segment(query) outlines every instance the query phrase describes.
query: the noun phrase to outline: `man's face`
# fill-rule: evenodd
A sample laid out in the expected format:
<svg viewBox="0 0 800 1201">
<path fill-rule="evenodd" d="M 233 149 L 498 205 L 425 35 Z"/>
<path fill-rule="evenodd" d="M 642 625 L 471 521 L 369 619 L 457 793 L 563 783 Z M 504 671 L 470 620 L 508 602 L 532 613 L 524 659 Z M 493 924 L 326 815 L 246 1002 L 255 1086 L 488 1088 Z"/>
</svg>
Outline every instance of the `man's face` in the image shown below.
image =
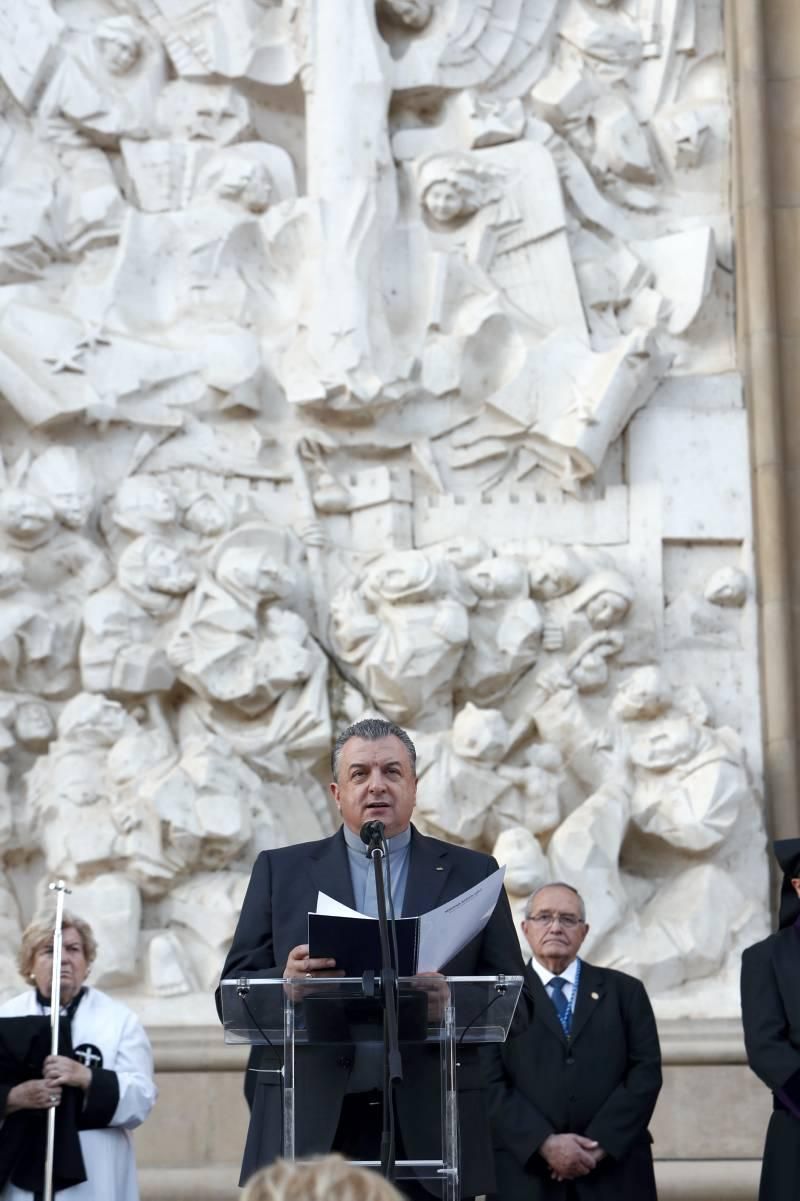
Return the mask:
<svg viewBox="0 0 800 1201">
<path fill-rule="evenodd" d="M 365 821 L 376 819 L 384 822 L 386 837 L 392 837 L 402 832 L 408 827 L 415 804 L 416 794 L 416 780 L 406 748 L 396 736 L 390 735 L 376 740 L 370 740 L 357 737 L 350 738 L 341 749 L 337 780 L 331 784 L 331 791 L 344 823 L 353 832 L 357 834 Z"/>
<path fill-rule="evenodd" d="M 581 908 L 579 898 L 569 889 L 559 886 L 545 887 L 537 893 L 526 918 L 522 922 L 523 932 L 536 959 L 551 970 L 561 971 L 574 960 L 589 930 L 588 924 L 581 920 Z M 546 914 L 551 920 L 543 920 Z"/>
</svg>

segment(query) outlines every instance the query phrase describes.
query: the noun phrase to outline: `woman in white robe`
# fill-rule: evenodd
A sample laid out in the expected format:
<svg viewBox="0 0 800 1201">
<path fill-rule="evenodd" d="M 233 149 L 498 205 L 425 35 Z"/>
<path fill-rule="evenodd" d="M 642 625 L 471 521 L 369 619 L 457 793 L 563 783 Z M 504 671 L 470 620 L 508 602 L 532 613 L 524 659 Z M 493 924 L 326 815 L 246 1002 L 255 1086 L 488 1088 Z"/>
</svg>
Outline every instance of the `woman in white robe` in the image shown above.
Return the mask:
<svg viewBox="0 0 800 1201">
<path fill-rule="evenodd" d="M 147 1117 L 156 1099 L 152 1050 L 143 1027 L 130 1008 L 84 983 L 96 953 L 96 942 L 86 921 L 64 912 L 62 932 L 61 1004 L 70 1019 L 73 1056 L 48 1056 L 44 1062 L 42 1079 L 28 1080 L 11 1088 L 0 1088 L 0 1108 L 4 1119 L 20 1110 L 43 1110 L 61 1104 L 63 1088 L 71 1087 L 83 1090 L 78 1134 L 87 1180 L 57 1192 L 64 1201 L 140 1201 L 131 1131 Z M 52 979 L 53 920 L 43 919 L 32 922 L 24 933 L 18 961 L 22 976 L 31 982 L 32 988 L 0 1006 L 0 1018 L 48 1014 Z M 17 1187 L 10 1178 L 0 1193 L 0 1201 L 33 1201 L 33 1193 Z"/>
</svg>

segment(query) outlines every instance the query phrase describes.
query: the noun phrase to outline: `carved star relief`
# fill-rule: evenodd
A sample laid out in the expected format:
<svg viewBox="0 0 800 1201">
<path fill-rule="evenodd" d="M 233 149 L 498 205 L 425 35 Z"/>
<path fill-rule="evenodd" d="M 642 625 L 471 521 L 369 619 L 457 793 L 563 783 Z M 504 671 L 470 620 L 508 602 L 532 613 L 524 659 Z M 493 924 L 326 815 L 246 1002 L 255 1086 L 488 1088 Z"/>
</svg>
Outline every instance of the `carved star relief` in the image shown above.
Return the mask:
<svg viewBox="0 0 800 1201">
<path fill-rule="evenodd" d="M 103 322 L 81 319 L 82 335 L 72 346 L 60 353 L 53 353 L 44 356 L 44 362 L 51 364 L 50 370 L 53 375 L 62 372 L 85 373 L 86 367 L 83 361 L 87 352 L 94 350 L 101 345 L 111 345 L 111 339 L 103 334 Z"/>
</svg>

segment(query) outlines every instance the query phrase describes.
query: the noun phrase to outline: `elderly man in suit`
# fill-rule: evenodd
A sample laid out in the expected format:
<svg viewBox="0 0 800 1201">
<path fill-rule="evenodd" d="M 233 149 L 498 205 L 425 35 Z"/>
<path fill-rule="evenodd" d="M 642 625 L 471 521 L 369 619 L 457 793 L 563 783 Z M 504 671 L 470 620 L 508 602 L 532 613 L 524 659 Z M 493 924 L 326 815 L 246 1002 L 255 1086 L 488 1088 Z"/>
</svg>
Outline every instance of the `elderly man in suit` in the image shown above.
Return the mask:
<svg viewBox="0 0 800 1201">
<path fill-rule="evenodd" d="M 655 1201 L 656 1191 L 648 1125 L 661 1085 L 660 1047 L 653 1012 L 643 984 L 629 975 L 586 963 L 577 955 L 589 929 L 583 901 L 574 888 L 561 882 L 539 887 L 529 899 L 522 927 L 533 954 L 527 975 L 534 998 L 534 1018 L 526 1030 L 500 1047 L 487 1047 L 484 1054 L 489 1078 L 496 1163 L 498 1201 Z"/>
<path fill-rule="evenodd" d="M 496 871 L 497 863 L 488 856 L 421 835 L 410 823 L 416 796 L 415 748 L 406 731 L 390 722 L 370 718 L 345 729 L 334 745 L 332 794 L 344 824 L 335 835 L 319 841 L 262 852 L 256 860 L 233 942 L 223 970 L 223 978 L 258 974 L 275 978 L 336 975 L 335 961 L 310 957 L 307 942 L 307 913 L 315 910 L 319 890 L 364 913 L 376 915 L 374 881 L 359 833 L 364 822 L 377 818 L 384 824 L 389 853 L 392 897 L 396 914 L 419 915 L 459 895 Z M 381 1066 L 342 1046 L 299 1046 L 295 1061 L 297 1091 L 296 1148 L 298 1157 L 338 1150 L 352 1158 L 377 1158 L 380 1129 Z M 405 1158 L 437 1158 L 440 1123 L 439 1057 L 436 1045 L 422 1045 L 404 1051 L 404 1078 L 397 1090 L 397 1119 Z M 461 1142 L 461 1195 L 465 1198 L 493 1190 L 494 1180 L 486 1093 L 476 1047 L 463 1046 L 459 1052 L 458 1083 Z M 502 893 L 486 928 L 441 969 L 445 975 L 522 974 L 524 967 L 507 898 Z M 279 1077 L 266 1070 L 255 1074 L 251 1118 L 242 1171 L 243 1180 L 281 1154 L 281 1115 Z M 398 1187 L 412 1197 L 437 1187 L 402 1181 Z M 253 1067 L 275 1068 L 265 1052 Z"/>
</svg>

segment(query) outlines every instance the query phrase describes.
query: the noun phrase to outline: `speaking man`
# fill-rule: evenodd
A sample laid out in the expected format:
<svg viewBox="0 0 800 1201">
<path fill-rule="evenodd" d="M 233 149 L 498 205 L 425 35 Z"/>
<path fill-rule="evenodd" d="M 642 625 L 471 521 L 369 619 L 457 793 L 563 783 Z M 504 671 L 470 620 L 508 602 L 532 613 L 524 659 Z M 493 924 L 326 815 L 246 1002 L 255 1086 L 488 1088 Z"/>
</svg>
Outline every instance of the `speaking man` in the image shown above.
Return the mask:
<svg viewBox="0 0 800 1201">
<path fill-rule="evenodd" d="M 534 955 L 527 970 L 534 999 L 534 1017 L 527 1029 L 501 1046 L 485 1048 L 491 1100 L 499 1201 L 655 1201 L 656 1191 L 648 1125 L 661 1085 L 660 1047 L 653 1012 L 643 984 L 628 974 L 591 965 L 577 956 L 589 929 L 582 899 L 573 887 L 557 882 L 537 889 L 529 899 L 522 929 Z"/>
<path fill-rule="evenodd" d="M 773 1110 L 767 1130 L 760 1182 L 759 1201 L 796 1201 L 800 1182 L 800 838 L 775 841 L 774 849 L 783 873 L 778 932 L 743 951 L 741 974 L 741 997 L 745 1044 L 750 1067 L 773 1093 Z"/>
<path fill-rule="evenodd" d="M 223 969 L 223 978 L 260 974 L 279 978 L 336 975 L 335 961 L 310 957 L 307 942 L 307 914 L 315 910 L 319 890 L 363 913 L 377 915 L 373 872 L 359 833 L 363 823 L 376 818 L 384 824 L 389 853 L 392 896 L 396 915 L 419 915 L 461 894 L 495 871 L 498 864 L 488 856 L 421 835 L 410 823 L 416 796 L 415 748 L 406 731 L 386 720 L 368 719 L 346 728 L 337 738 L 332 755 L 333 781 L 330 789 L 344 824 L 334 836 L 318 841 L 262 852 L 256 860 L 233 942 Z M 341 1047 L 299 1046 L 295 1062 L 297 1094 L 296 1151 L 298 1157 L 338 1150 L 350 1158 L 377 1158 L 381 1123 L 382 1065 L 363 1052 Z M 397 1089 L 400 1158 L 439 1158 L 439 1048 L 423 1046 L 404 1051 L 404 1079 Z M 458 1091 L 461 1138 L 461 1193 L 464 1198 L 490 1191 L 494 1186 L 486 1096 L 476 1048 L 465 1046 L 459 1049 Z M 440 970 L 447 975 L 522 974 L 524 967 L 507 899 L 503 892 L 485 929 Z M 271 1072 L 255 1073 L 251 1117 L 242 1170 L 242 1180 L 281 1154 L 281 1117 L 280 1078 Z M 420 1186 L 403 1181 L 398 1186 L 409 1195 L 418 1196 Z"/>
</svg>

